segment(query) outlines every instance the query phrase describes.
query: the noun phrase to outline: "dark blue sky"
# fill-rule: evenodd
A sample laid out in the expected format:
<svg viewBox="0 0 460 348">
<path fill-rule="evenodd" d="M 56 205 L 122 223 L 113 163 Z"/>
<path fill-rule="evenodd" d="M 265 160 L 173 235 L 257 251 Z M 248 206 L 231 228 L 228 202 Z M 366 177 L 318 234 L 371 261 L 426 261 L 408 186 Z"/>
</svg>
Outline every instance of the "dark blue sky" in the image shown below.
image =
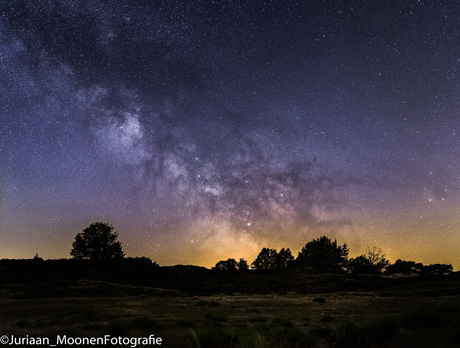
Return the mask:
<svg viewBox="0 0 460 348">
<path fill-rule="evenodd" d="M 460 127 L 459 123 L 460 3 L 453 1 L 214 1 L 55 1 L 13 1 L 0 5 L 0 258 L 30 258 L 38 251 L 43 258 L 67 258 L 74 236 L 93 221 L 110 221 L 118 231 L 128 257 L 145 255 L 162 264 L 191 263 L 209 266 L 229 257 L 253 260 L 262 247 L 288 247 L 296 253 L 307 241 L 324 234 L 349 244 L 353 256 L 374 245 L 382 248 L 390 259 L 403 258 L 427 263 L 444 262 L 460 266 L 458 247 L 460 243 Z"/>
</svg>

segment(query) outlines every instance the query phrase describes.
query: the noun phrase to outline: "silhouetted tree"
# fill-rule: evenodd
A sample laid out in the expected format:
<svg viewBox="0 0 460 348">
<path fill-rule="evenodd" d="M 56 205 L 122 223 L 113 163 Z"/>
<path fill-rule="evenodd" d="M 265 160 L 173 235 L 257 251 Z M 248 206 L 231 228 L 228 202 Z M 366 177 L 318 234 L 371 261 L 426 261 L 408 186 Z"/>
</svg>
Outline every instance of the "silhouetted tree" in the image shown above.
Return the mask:
<svg viewBox="0 0 460 348">
<path fill-rule="evenodd" d="M 117 241 L 118 235 L 111 224 L 100 222 L 95 222 L 76 235 L 72 250 L 71 249 L 70 254 L 73 258 L 79 259 L 106 260 L 119 259 L 124 257 L 124 254 L 121 243 Z"/>
<path fill-rule="evenodd" d="M 307 243 L 299 253 L 297 258 L 295 261 L 296 267 L 302 269 L 311 268 L 316 271 L 323 272 L 335 272 L 343 270 L 343 267 L 346 265 L 349 251 L 347 245 L 343 243 L 343 246 L 338 246 L 336 240 L 332 241 L 327 236 L 322 236 Z"/>
<path fill-rule="evenodd" d="M 211 268 L 214 270 L 219 271 L 237 271 L 238 264 L 235 259 L 231 258 L 230 257 L 227 261 L 223 260 L 216 263 L 215 267 Z"/>
<path fill-rule="evenodd" d="M 150 258 L 143 256 L 139 257 L 128 257 L 128 259 L 132 260 L 137 263 L 142 264 L 154 264 Z"/>
<path fill-rule="evenodd" d="M 347 267 L 350 272 L 360 274 L 373 274 L 380 273 L 388 266 L 389 262 L 385 257 L 385 255 L 381 249 L 378 249 L 374 246 L 372 250 L 368 249 L 366 254 L 363 254 L 353 259 L 349 260 Z"/>
<path fill-rule="evenodd" d="M 250 267 L 255 270 L 272 270 L 276 269 L 277 261 L 277 252 L 275 249 L 263 248 L 257 257 L 253 262 Z"/>
<path fill-rule="evenodd" d="M 416 263 L 413 261 L 407 261 L 399 259 L 393 264 L 388 265 L 385 272 L 388 274 L 404 273 L 407 274 L 415 273 L 419 273 L 423 270 L 423 266 L 424 267 L 422 263 Z"/>
<path fill-rule="evenodd" d="M 136 266 L 142 267 L 143 266 L 152 266 L 158 268 L 160 267 L 157 263 L 152 261 L 150 258 L 143 256 L 139 257 L 128 257 L 124 258 L 124 262 L 131 265 Z"/>
<path fill-rule="evenodd" d="M 429 264 L 431 265 L 423 266 L 423 268 L 422 273 L 427 274 L 450 274 L 453 270 L 453 268 L 451 264 Z"/>
<path fill-rule="evenodd" d="M 284 269 L 286 268 L 293 262 L 294 258 L 289 248 L 285 249 L 286 248 L 282 248 L 279 252 L 276 257 L 276 264 L 275 268 L 278 269 Z"/>
<path fill-rule="evenodd" d="M 246 260 L 242 258 L 241 257 L 238 263 L 238 270 L 241 271 L 245 271 L 249 270 L 249 268 L 248 264 Z"/>
</svg>

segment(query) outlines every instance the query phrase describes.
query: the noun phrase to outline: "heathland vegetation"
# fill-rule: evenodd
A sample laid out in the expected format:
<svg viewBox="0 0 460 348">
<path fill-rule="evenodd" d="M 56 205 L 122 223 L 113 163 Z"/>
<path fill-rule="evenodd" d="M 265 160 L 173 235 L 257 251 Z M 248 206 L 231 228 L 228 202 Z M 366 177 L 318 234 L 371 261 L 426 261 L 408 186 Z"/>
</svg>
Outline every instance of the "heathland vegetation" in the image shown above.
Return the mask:
<svg viewBox="0 0 460 348">
<path fill-rule="evenodd" d="M 27 260 L 0 260 L 0 330 L 7 335 L 53 337 L 60 335 L 95 337 L 107 335 L 127 337 L 159 336 L 166 347 L 264 347 L 460 347 L 460 274 L 445 264 L 424 265 L 413 261 L 398 260 L 391 264 L 381 250 L 375 247 L 354 258 L 348 258 L 348 246 L 324 236 L 309 241 L 295 257 L 288 248 L 276 249 L 263 248 L 253 261 L 229 259 L 220 261 L 211 269 L 190 265 L 161 266 L 146 257 L 126 257 L 113 227 L 105 223 L 94 223 L 77 235 L 71 249 L 71 259 L 44 260 L 38 256 Z"/>
</svg>

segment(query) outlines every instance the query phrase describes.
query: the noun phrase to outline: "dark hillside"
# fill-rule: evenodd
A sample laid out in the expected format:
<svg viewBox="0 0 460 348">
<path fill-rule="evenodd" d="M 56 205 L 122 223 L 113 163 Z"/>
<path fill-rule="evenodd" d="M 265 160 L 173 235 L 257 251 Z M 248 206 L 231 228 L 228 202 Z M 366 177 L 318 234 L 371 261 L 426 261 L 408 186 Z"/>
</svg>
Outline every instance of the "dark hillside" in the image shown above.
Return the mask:
<svg viewBox="0 0 460 348">
<path fill-rule="evenodd" d="M 189 265 L 181 265 L 161 267 L 144 259 L 125 259 L 114 261 L 73 260 L 0 260 L 0 283 L 3 289 L 9 288 L 24 289 L 22 296 L 39 297 L 90 296 L 118 296 L 138 294 L 155 294 L 170 295 L 179 292 L 185 295 L 208 295 L 219 294 L 232 295 L 236 293 L 253 294 L 313 294 L 317 293 L 378 291 L 383 295 L 388 294 L 413 295 L 419 292 L 436 292 L 442 294 L 455 294 L 460 288 L 460 276 L 458 272 L 447 275 L 421 275 L 410 277 L 361 276 L 342 273 L 338 274 L 316 274 L 288 271 L 258 272 L 254 271 L 236 272 L 217 272 L 201 267 Z"/>
</svg>

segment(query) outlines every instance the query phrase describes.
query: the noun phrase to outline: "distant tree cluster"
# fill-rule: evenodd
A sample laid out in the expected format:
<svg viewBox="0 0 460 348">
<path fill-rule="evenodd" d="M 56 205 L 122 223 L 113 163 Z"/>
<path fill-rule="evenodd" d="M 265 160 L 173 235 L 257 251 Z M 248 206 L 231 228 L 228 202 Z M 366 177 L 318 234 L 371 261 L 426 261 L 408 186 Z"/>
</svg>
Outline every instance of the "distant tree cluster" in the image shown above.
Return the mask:
<svg viewBox="0 0 460 348">
<path fill-rule="evenodd" d="M 277 252 L 276 249 L 263 248 L 257 257 L 251 265 L 251 269 L 262 270 L 277 270 L 286 269 L 291 264 L 294 259 L 291 252 L 289 248 L 285 249 L 284 248 Z"/>
<path fill-rule="evenodd" d="M 247 262 L 247 261 L 241 258 L 239 262 L 232 258 L 227 259 L 229 260 L 223 261 L 219 261 L 212 270 L 231 272 L 241 271 L 245 271 L 249 269 Z"/>
<path fill-rule="evenodd" d="M 416 263 L 413 261 L 406 261 L 399 259 L 393 264 L 389 264 L 385 273 L 390 274 L 399 274 L 397 273 L 406 274 L 444 274 L 452 272 L 453 268 L 451 264 L 436 264 L 424 265 L 421 263 Z"/>
<path fill-rule="evenodd" d="M 298 254 L 297 259 L 293 256 L 289 248 L 282 248 L 279 252 L 275 249 L 263 248 L 254 261 L 249 266 L 247 261 L 241 258 L 237 261 L 231 258 L 217 262 L 211 270 L 223 272 L 243 272 L 251 269 L 257 271 L 279 271 L 291 269 L 308 272 L 327 273 L 346 272 L 354 274 L 443 274 L 453 272 L 452 264 L 434 264 L 426 266 L 422 264 L 398 259 L 394 264 L 390 264 L 382 250 L 376 247 L 368 248 L 366 253 L 354 258 L 348 259 L 349 250 L 346 244 L 340 245 L 324 235 L 307 243 Z M 123 259 L 133 264 L 159 266 L 146 257 L 124 259 L 124 254 L 121 243 L 118 239 L 118 234 L 110 224 L 102 222 L 95 222 L 76 235 L 70 253 L 73 258 L 78 259 L 101 260 L 116 260 Z M 37 253 L 34 260 L 42 260 Z"/>
<path fill-rule="evenodd" d="M 250 269 L 257 271 L 277 271 L 291 269 L 299 271 L 303 271 L 321 273 L 328 273 L 345 272 L 355 274 L 394 274 L 398 273 L 415 274 L 445 274 L 453 271 L 452 264 L 436 264 L 425 266 L 421 263 L 417 263 L 410 261 L 397 260 L 394 264 L 391 264 L 381 249 L 376 247 L 368 248 L 366 253 L 354 258 L 348 259 L 349 250 L 346 244 L 338 245 L 336 240 L 332 241 L 329 237 L 322 236 L 307 243 L 298 254 L 297 258 L 294 258 L 289 248 L 283 248 L 278 253 L 276 249 L 263 248 L 256 258 L 251 264 Z M 238 262 L 233 259 L 229 259 L 226 261 L 219 261 L 213 269 L 219 271 L 236 271 L 248 269 L 246 260 L 244 269 L 240 267 Z"/>
</svg>

